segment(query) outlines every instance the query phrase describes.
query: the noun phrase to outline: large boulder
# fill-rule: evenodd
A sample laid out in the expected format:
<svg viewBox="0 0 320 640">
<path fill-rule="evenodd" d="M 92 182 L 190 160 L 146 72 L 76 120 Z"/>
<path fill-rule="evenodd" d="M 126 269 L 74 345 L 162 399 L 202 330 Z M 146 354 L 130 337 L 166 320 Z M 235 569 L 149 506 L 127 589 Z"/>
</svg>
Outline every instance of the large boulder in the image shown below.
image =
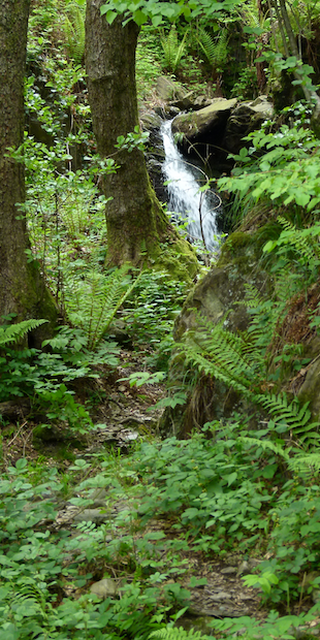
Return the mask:
<svg viewBox="0 0 320 640">
<path fill-rule="evenodd" d="M 204 157 L 206 147 L 210 147 L 210 153 L 215 154 L 222 142 L 225 132 L 227 122 L 232 110 L 237 103 L 237 99 L 229 99 L 219 98 L 213 100 L 210 105 L 196 111 L 181 114 L 175 117 L 172 124 L 172 129 L 173 133 L 181 134 L 177 136 L 179 148 L 183 153 L 190 154 L 194 149 Z"/>
<path fill-rule="evenodd" d="M 177 115 L 174 119 L 172 125 L 173 133 L 177 134 L 178 145 L 182 153 L 192 155 L 199 155 L 213 166 L 219 164 L 223 166 L 229 153 L 237 153 L 244 144 L 242 138 L 252 131 L 261 127 L 262 123 L 273 116 L 274 112 L 273 106 L 268 100 L 266 96 L 260 96 L 254 101 L 239 104 L 236 98 L 228 100 L 223 98 L 218 98 L 212 101 L 210 105 L 197 111 L 191 111 Z"/>
<path fill-rule="evenodd" d="M 273 105 L 268 101 L 267 96 L 259 96 L 255 101 L 246 103 L 239 104 L 231 113 L 226 126 L 224 138 L 222 144 L 223 148 L 230 153 L 237 154 L 244 145 L 242 138 L 252 131 L 260 128 L 264 121 L 273 117 L 274 113 Z"/>
<path fill-rule="evenodd" d="M 156 87 L 156 91 L 161 101 L 168 103 L 183 99 L 187 92 L 185 89 L 183 89 L 179 83 L 175 82 L 166 76 L 161 76 L 157 78 Z"/>
<path fill-rule="evenodd" d="M 216 267 L 210 270 L 197 284 L 187 299 L 175 324 L 174 337 L 177 342 L 181 341 L 187 330 L 196 330 L 199 314 L 216 325 L 227 313 L 228 329 L 235 332 L 246 330 L 249 320 L 245 299 L 246 285 L 253 285 L 261 292 L 271 289 L 271 281 L 269 275 L 261 266 L 259 262 L 261 255 L 261 243 L 254 233 L 234 232 L 228 239 L 224 245 Z M 209 421 L 229 417 L 236 408 L 240 412 L 246 405 L 246 401 L 228 385 L 207 376 L 200 376 L 196 386 L 191 393 L 185 405 L 166 409 L 160 424 L 160 433 L 165 436 L 173 434 L 181 438 L 185 437 L 197 427 L 202 426 Z M 168 381 L 173 389 L 179 387 L 179 380 L 185 381 L 186 372 L 178 356 L 174 360 Z"/>
</svg>

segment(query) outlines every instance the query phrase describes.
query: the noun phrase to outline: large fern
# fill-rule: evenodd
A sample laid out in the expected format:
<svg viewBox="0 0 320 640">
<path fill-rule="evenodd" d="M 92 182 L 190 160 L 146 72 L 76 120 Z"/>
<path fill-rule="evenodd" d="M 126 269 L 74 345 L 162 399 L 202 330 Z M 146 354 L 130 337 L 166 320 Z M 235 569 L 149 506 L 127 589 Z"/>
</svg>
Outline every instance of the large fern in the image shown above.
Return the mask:
<svg viewBox="0 0 320 640">
<path fill-rule="evenodd" d="M 223 29 L 216 40 L 202 27 L 198 32 L 197 40 L 201 50 L 207 60 L 215 69 L 220 70 L 225 64 L 227 60 L 228 52 L 227 46 L 228 42 L 228 33 L 226 29 Z"/>
<path fill-rule="evenodd" d="M 182 41 L 179 41 L 175 25 L 172 25 L 170 31 L 166 36 L 163 31 L 160 38 L 162 48 L 164 53 L 164 63 L 166 68 L 170 71 L 175 72 L 179 65 L 184 54 L 186 47 L 186 42 L 188 35 L 188 30 L 184 35 Z"/>
<path fill-rule="evenodd" d="M 66 38 L 68 52 L 71 58 L 77 63 L 81 63 L 84 55 L 85 43 L 85 8 L 80 7 L 76 2 L 69 2 L 66 8 L 66 13 L 62 24 L 64 33 Z"/>
<path fill-rule="evenodd" d="M 316 261 L 318 267 L 319 266 L 320 250 L 319 252 L 318 238 L 320 230 L 320 226 L 318 225 L 304 229 L 298 229 L 289 221 L 281 216 L 278 216 L 278 220 L 282 225 L 284 229 L 280 237 L 280 241 L 282 240 L 283 244 L 289 245 L 296 250 L 305 263 L 311 265 Z M 313 241 L 313 236 L 316 236 L 316 242 Z"/>
<path fill-rule="evenodd" d="M 290 402 L 285 393 L 274 394 L 268 390 L 268 379 L 267 362 L 265 358 L 265 348 L 262 350 L 258 331 L 251 333 L 247 332 L 235 334 L 224 327 L 225 319 L 215 324 L 198 315 L 198 323 L 197 330 L 186 332 L 183 342 L 178 345 L 185 358 L 186 362 L 196 366 L 200 371 L 222 382 L 236 390 L 254 404 L 259 405 L 269 413 L 275 427 L 279 427 L 297 437 L 308 446 L 317 445 L 319 440 L 319 423 L 310 422 L 311 414 L 307 403 L 301 406 L 296 398 Z M 259 298 L 254 298 L 256 304 Z"/>
<path fill-rule="evenodd" d="M 217 325 L 198 315 L 198 325 L 196 331 L 188 332 L 183 343 L 179 345 L 187 361 L 197 365 L 200 371 L 216 378 L 228 385 L 232 385 L 234 389 L 246 396 L 251 396 L 253 387 L 257 388 L 260 375 L 263 370 L 264 360 L 260 349 L 256 347 L 247 334 L 237 335 L 226 328 L 227 319 L 223 318 Z"/>
<path fill-rule="evenodd" d="M 121 268 L 114 270 L 108 277 L 94 270 L 89 271 L 84 278 L 77 281 L 73 280 L 66 284 L 65 301 L 67 312 L 71 322 L 76 326 L 84 330 L 87 337 L 87 349 L 94 351 L 106 332 L 120 307 L 130 294 L 140 278 L 141 274 L 136 278 L 132 280 L 128 274 L 130 266 L 125 264 Z"/>
</svg>

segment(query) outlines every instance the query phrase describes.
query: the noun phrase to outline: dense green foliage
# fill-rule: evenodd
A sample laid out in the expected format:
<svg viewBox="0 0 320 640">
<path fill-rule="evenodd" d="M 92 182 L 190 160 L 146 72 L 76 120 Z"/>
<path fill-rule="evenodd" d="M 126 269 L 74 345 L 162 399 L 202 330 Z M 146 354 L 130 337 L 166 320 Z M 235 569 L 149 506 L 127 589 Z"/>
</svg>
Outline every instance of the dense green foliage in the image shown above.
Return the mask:
<svg viewBox="0 0 320 640">
<path fill-rule="evenodd" d="M 262 603 L 272 610 L 264 622 L 247 617 L 236 620 L 212 620 L 212 630 L 219 638 L 290 638 L 318 623 L 320 495 L 319 425 L 312 415 L 308 403 L 300 403 L 282 384 L 309 364 L 302 344 L 285 341 L 280 331 L 296 298 L 306 296 L 319 279 L 319 144 L 309 127 L 313 100 L 299 101 L 282 111 L 280 124 L 269 122 L 245 138 L 231 175 L 219 179 L 219 188 L 233 194 L 233 224 L 248 223 L 251 211 L 266 211 L 269 218 L 260 235 L 262 265 L 270 272 L 271 287 L 266 297 L 249 285 L 244 303 L 250 320 L 246 332 L 230 332 L 226 316 L 215 326 L 199 315 L 197 328 L 186 332 L 177 349 L 173 339 L 173 324 L 188 294 L 188 285 L 150 268 L 137 272 L 128 265 L 106 272 L 105 199 L 99 188 L 102 173 L 115 173 L 120 149 L 144 148 L 147 136 L 136 130 L 118 138 L 112 157 L 103 161 L 95 154 L 83 67 L 85 0 L 33 0 L 30 20 L 25 98 L 27 123 L 23 147 L 7 150 L 13 160 L 25 164 L 27 196 L 18 214 L 26 214 L 30 239 L 29 261 L 36 260 L 61 312 L 62 322 L 54 337 L 44 342 L 41 349 L 33 347 L 32 334 L 46 320 L 26 320 L 14 325 L 14 317 L 2 318 L 0 333 L 0 402 L 28 400 L 27 417 L 12 424 L 3 419 L 0 495 L 0 640 L 62 640 L 75 638 L 102 640 L 206 640 L 209 636 L 177 626 L 189 605 L 192 588 L 205 585 L 207 579 L 198 577 L 195 566 L 218 559 L 227 563 L 231 552 L 261 560 L 254 572 L 243 577 L 244 585 L 260 589 Z M 315 59 L 315 74 L 303 56 L 303 37 L 314 52 L 313 33 L 318 33 L 319 9 L 314 1 L 287 5 L 289 20 L 284 36 L 289 41 L 290 24 L 301 50 L 291 52 L 274 24 L 277 2 L 268 16 L 261 15 L 254 4 L 240 0 L 167 2 L 110 0 L 102 9 L 111 25 L 119 12 L 142 27 L 137 53 L 138 99 L 152 101 L 155 78 L 167 70 L 188 87 L 206 95 L 215 90 L 252 99 L 258 91 L 256 63 L 264 60 L 269 91 L 288 73 L 297 91 L 314 92 L 319 72 Z M 32 462 L 14 446 L 28 420 L 35 440 L 43 430 L 76 439 L 77 447 L 92 444 L 98 425 L 92 409 L 100 394 L 88 403 L 85 391 L 93 381 L 125 382 L 140 395 L 166 378 L 172 360 L 180 365 L 180 380 L 156 406 L 174 409 L 185 404 L 195 383 L 203 373 L 239 393 L 238 415 L 207 423 L 185 441 L 148 432 L 123 456 L 111 450 L 68 451 L 69 465 L 44 456 Z M 103 577 L 116 581 L 116 591 L 100 600 L 89 588 Z M 140 371 L 117 374 L 125 349 L 140 359 Z M 308 326 L 315 336 L 320 324 L 318 305 L 307 311 Z M 99 514 L 87 514 L 99 492 L 105 495 Z M 285 25 L 279 12 L 278 25 Z"/>
</svg>

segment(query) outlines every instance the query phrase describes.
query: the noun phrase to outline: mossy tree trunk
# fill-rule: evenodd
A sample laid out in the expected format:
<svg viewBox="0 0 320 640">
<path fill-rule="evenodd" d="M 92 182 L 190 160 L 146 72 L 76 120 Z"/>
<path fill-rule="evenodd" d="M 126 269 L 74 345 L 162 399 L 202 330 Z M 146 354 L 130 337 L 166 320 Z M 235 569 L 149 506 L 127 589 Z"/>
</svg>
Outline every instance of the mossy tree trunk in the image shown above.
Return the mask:
<svg viewBox="0 0 320 640">
<path fill-rule="evenodd" d="M 143 152 L 136 148 L 130 153 L 125 149 L 115 155 L 118 136 L 125 136 L 139 124 L 137 102 L 135 75 L 135 55 L 139 28 L 132 20 L 123 27 L 120 15 L 110 27 L 105 17 L 100 15 L 100 8 L 105 0 L 87 0 L 86 25 L 86 65 L 88 89 L 95 137 L 99 154 L 103 157 L 114 157 L 119 167 L 116 172 L 103 178 L 103 193 L 109 200 L 106 207 L 107 237 L 108 243 L 108 262 L 117 265 L 127 261 L 137 265 L 144 261 L 146 256 L 157 258 L 161 252 L 160 243 L 167 242 L 173 244 L 182 242 L 176 231 L 170 224 L 160 205 L 150 184 Z M 186 245 L 186 253 L 192 254 Z"/>
<path fill-rule="evenodd" d="M 19 206 L 25 200 L 25 187 L 24 166 L 7 156 L 7 147 L 17 147 L 23 143 L 24 121 L 24 77 L 26 56 L 27 31 L 30 0 L 1 0 L 0 5 L 0 302 L 0 316 L 15 313 L 18 320 L 43 317 L 54 321 L 56 317 L 56 308 L 44 285 L 34 262 L 28 262 L 26 250 L 30 249 L 24 212 Z"/>
</svg>

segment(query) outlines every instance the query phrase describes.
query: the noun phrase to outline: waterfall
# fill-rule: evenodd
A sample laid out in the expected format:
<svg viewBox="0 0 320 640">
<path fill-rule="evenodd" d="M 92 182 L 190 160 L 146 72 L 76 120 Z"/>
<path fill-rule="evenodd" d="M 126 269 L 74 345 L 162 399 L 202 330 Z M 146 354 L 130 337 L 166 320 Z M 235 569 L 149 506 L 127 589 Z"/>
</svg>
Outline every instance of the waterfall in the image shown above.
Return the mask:
<svg viewBox="0 0 320 640">
<path fill-rule="evenodd" d="M 199 188 L 204 181 L 204 174 L 200 169 L 185 160 L 176 147 L 171 129 L 171 121 L 165 121 L 160 130 L 162 136 L 165 155 L 165 159 L 162 169 L 168 185 L 168 210 L 180 218 L 186 219 L 187 231 L 192 242 L 202 240 L 202 232 L 206 247 L 210 252 L 218 248 L 218 232 L 216 224 L 216 210 L 220 203 L 219 198 L 210 191 L 200 192 Z M 201 219 L 202 221 L 202 231 L 201 230 Z"/>
</svg>

